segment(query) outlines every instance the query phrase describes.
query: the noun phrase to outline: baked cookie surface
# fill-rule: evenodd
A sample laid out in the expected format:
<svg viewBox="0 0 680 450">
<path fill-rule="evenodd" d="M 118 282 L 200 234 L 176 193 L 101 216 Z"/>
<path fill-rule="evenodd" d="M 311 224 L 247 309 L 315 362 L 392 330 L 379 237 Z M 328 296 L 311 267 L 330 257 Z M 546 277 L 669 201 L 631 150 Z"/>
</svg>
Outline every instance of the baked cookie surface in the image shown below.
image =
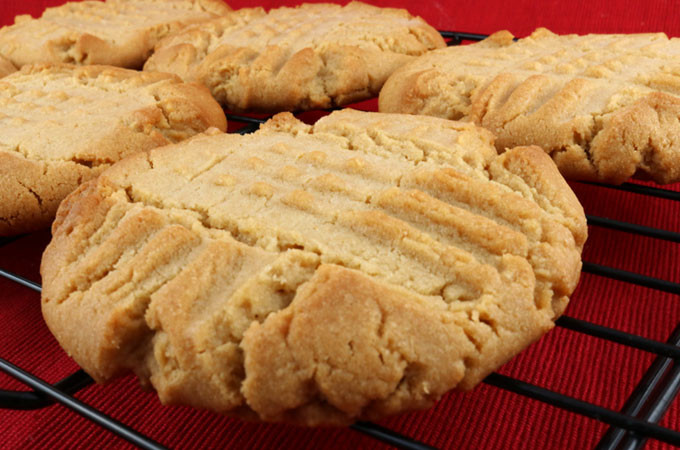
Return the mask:
<svg viewBox="0 0 680 450">
<path fill-rule="evenodd" d="M 66 63 L 90 65 L 99 64 L 140 69 L 158 41 L 170 33 L 175 32 L 187 25 L 208 20 L 231 10 L 220 0 L 108 0 L 104 2 L 98 1 L 71 2 L 57 7 L 47 8 L 40 18 L 35 19 L 27 15 L 15 17 L 15 25 L 0 28 L 0 53 L 18 67 L 35 63 Z"/>
<path fill-rule="evenodd" d="M 535 147 L 515 148 L 498 157 L 489 132 L 471 125 L 434 118 L 342 111 L 323 118 L 311 127 L 284 112 L 251 135 L 206 134 L 173 146 L 133 155 L 79 188 L 62 203 L 41 265 L 43 314 L 51 331 L 70 355 L 100 383 L 131 369 L 155 388 L 164 403 L 189 405 L 270 421 L 285 421 L 310 425 L 347 423 L 429 406 L 451 388 L 468 389 L 554 326 L 553 321 L 562 313 L 579 278 L 581 252 L 587 233 L 583 210 L 547 155 Z"/>
<path fill-rule="evenodd" d="M 222 110 L 203 86 L 183 83 L 170 74 L 146 73 L 106 66 L 36 65 L 27 67 L 0 80 L 0 207 L 0 235 L 11 235 L 47 227 L 54 216 L 60 201 L 81 183 L 96 176 L 113 163 L 132 153 L 180 141 L 211 127 L 226 128 L 226 120 Z"/>
<path fill-rule="evenodd" d="M 496 144 L 499 150 L 520 145 L 538 145 L 550 154 L 565 178 L 606 182 L 618 184 L 633 176 L 668 184 L 680 180 L 680 125 L 677 119 L 680 115 L 680 38 L 668 39 L 664 34 L 560 36 L 539 28 L 530 37 L 514 42 L 510 32 L 498 32 L 480 43 L 436 51 L 422 57 L 396 72 L 385 85 L 380 97 L 380 111 L 431 115 L 455 120 L 465 118 L 489 129 L 497 136 Z"/>
<path fill-rule="evenodd" d="M 207 85 L 220 103 L 232 110 L 290 111 L 343 105 L 377 95 L 383 83 L 393 71 L 416 56 L 445 44 L 438 32 L 419 18 L 411 16 L 404 10 L 380 8 L 353 1 L 344 7 L 332 4 L 306 4 L 293 8 L 279 8 L 266 12 L 260 8 L 239 10 L 199 26 L 190 27 L 160 42 L 153 55 L 145 65 L 145 69 L 174 73 L 186 80 L 199 81 Z"/>
</svg>

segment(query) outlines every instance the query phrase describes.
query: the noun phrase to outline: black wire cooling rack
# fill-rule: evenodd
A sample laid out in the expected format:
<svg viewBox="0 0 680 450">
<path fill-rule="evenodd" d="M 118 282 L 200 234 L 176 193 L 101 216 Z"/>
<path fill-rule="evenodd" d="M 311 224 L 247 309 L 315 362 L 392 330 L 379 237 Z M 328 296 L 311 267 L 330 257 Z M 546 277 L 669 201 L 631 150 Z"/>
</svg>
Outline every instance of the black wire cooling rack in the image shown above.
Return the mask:
<svg viewBox="0 0 680 450">
<path fill-rule="evenodd" d="M 680 391 L 680 321 L 664 343 L 564 315 L 556 321 L 557 326 L 657 355 L 625 403 L 621 411 L 615 411 L 565 395 L 507 376 L 495 373 L 488 376 L 483 382 L 611 425 L 597 444 L 596 449 L 640 449 L 651 438 L 680 447 L 680 431 L 662 427 L 658 423 Z M 18 410 L 35 410 L 59 403 L 133 444 L 145 449 L 164 449 L 162 445 L 77 399 L 73 395 L 94 382 L 82 369 L 51 385 L 0 357 L 0 369 L 29 387 L 32 391 L 16 391 L 0 390 L 0 408 Z M 609 278 L 674 294 L 680 294 L 680 284 L 584 261 L 583 272 Z M 680 233 L 587 215 L 589 225 L 680 243 Z M 428 449 L 433 447 L 370 422 L 358 422 L 350 428 L 388 444 L 404 449 Z M 630 183 L 617 186 L 588 183 L 602 189 L 615 189 L 671 201 L 680 201 L 680 192 Z M 266 119 L 228 114 L 228 121 L 246 124 L 236 132 L 243 134 L 255 131 Z M 441 31 L 449 45 L 458 45 L 465 41 L 480 41 L 487 35 L 448 31 Z M 40 293 L 41 286 L 37 283 L 0 268 L 0 276 Z M 0 249 L 18 238 L 0 238 Z"/>
</svg>

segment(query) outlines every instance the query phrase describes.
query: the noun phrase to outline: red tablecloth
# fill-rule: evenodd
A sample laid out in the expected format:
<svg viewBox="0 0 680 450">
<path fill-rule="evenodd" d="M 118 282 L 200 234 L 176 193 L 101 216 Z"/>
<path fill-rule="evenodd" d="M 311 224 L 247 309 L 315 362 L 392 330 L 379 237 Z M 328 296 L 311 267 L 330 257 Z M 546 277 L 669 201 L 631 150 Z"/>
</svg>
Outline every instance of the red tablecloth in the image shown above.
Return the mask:
<svg viewBox="0 0 680 450">
<path fill-rule="evenodd" d="M 470 393 L 448 393 L 432 410 L 404 415 L 380 423 L 434 446 L 452 448 L 593 448 L 608 427 L 603 423 L 482 384 Z M 172 448 L 234 447 L 341 448 L 378 447 L 377 442 L 348 429 L 311 429 L 247 423 L 210 413 L 179 407 L 162 407 L 154 394 L 141 391 L 135 378 L 128 376 L 104 386 L 91 386 L 77 395 L 80 399 Z M 680 6 L 677 1 L 554 0 L 482 1 L 461 2 L 390 0 L 371 3 L 409 8 L 440 29 L 487 33 L 505 28 L 522 37 L 540 25 L 558 32 L 641 32 L 662 31 L 672 36 L 680 36 Z M 651 354 L 558 328 L 502 368 L 499 372 L 618 411 L 653 359 Z M 680 300 L 677 296 L 585 274 L 566 313 L 572 316 L 658 340 L 665 341 L 680 319 Z M 42 322 L 38 294 L 0 278 L 0 356 L 54 383 L 78 367 L 62 352 Z M 124 447 L 128 444 L 59 405 L 32 412 L 0 410 L 0 448 L 87 448 Z M 583 260 L 680 282 L 679 245 L 592 227 Z M 572 184 L 587 213 L 680 232 L 680 204 L 576 183 Z M 50 238 L 45 232 L 31 235 L 0 250 L 0 266 L 38 281 L 40 253 Z M 13 16 L 22 12 L 37 15 L 46 6 L 61 4 L 64 0 L 1 0 L 0 13 L 2 24 L 11 23 Z M 680 429 L 680 409 L 677 399 L 662 421 L 663 426 Z M 0 389 L 21 389 L 21 384 L 0 373 Z M 263 0 L 258 3 L 268 7 L 294 3 Z M 649 448 L 664 447 L 653 440 Z M 231 2 L 232 7 L 244 6 L 244 2 Z"/>
</svg>

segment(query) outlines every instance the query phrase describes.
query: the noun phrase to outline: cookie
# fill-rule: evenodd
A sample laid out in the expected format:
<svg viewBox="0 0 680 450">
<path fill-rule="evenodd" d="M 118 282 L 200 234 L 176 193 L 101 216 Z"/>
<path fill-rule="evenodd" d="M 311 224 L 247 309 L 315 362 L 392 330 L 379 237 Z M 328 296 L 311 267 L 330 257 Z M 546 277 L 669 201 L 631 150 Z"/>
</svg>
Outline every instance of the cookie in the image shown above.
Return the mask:
<svg viewBox="0 0 680 450">
<path fill-rule="evenodd" d="M 486 127 L 497 136 L 496 144 L 499 150 L 520 145 L 536 144 L 550 154 L 565 178 L 619 184 L 633 176 L 662 183 L 670 183 L 680 180 L 680 125 L 677 119 L 680 115 L 680 38 L 668 39 L 664 34 L 560 36 L 539 28 L 529 37 L 515 42 L 509 32 L 500 32 L 477 44 L 446 49 L 430 53 L 397 71 L 386 84 L 380 95 L 380 111 L 432 115 L 456 120 L 464 118 Z"/>
<path fill-rule="evenodd" d="M 41 267 L 43 313 L 47 324 L 65 350 L 99 383 L 131 370 L 156 389 L 163 403 L 189 405 L 244 417 L 309 425 L 342 424 L 428 407 L 449 389 L 468 389 L 554 326 L 553 321 L 562 313 L 579 278 L 582 249 L 587 231 L 583 209 L 547 155 L 537 147 L 518 147 L 498 156 L 490 133 L 473 125 L 443 119 L 345 111 L 335 112 L 309 127 L 286 112 L 276 116 L 254 134 L 245 136 L 214 133 L 127 158 L 77 190 L 61 204 Z"/>
<path fill-rule="evenodd" d="M 159 40 L 187 25 L 208 20 L 231 10 L 220 0 L 109 0 L 105 2 L 95 1 L 72 2 L 53 8 L 47 8 L 39 19 L 26 15 L 16 16 L 14 25 L 0 29 L 0 53 L 18 67 L 28 64 L 52 62 L 89 65 L 98 64 L 140 69 Z"/>
<path fill-rule="evenodd" d="M 184 83 L 171 74 L 145 73 L 106 66 L 79 66 L 46 64 L 27 66 L 0 81 L 0 236 L 17 234 L 47 227 L 54 216 L 60 201 L 81 183 L 96 176 L 115 162 L 132 153 L 180 141 L 211 127 L 226 128 L 226 121 L 223 111 L 203 86 Z"/>
<path fill-rule="evenodd" d="M 207 85 L 217 100 L 231 110 L 283 111 L 304 110 L 342 105 L 376 96 L 387 77 L 397 68 L 428 50 L 446 46 L 439 33 L 419 18 L 411 16 L 404 10 L 380 8 L 357 2 L 353 2 L 343 7 L 331 4 L 304 4 L 298 7 L 273 9 L 267 13 L 261 8 L 243 9 L 201 25 L 188 28 L 160 42 L 144 69 L 174 73 L 186 80 L 199 81 Z"/>
<path fill-rule="evenodd" d="M 16 72 L 16 67 L 9 61 L 1 56 L 0 57 L 0 78 L 4 77 L 12 73 Z"/>
</svg>

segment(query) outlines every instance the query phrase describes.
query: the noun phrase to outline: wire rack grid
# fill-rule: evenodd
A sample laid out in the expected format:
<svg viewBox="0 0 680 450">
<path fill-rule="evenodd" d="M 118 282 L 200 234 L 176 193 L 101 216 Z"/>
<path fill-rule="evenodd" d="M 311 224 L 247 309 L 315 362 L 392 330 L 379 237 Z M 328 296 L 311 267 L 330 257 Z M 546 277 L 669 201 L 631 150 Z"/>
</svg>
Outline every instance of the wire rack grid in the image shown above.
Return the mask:
<svg viewBox="0 0 680 450">
<path fill-rule="evenodd" d="M 650 438 L 680 447 L 680 431 L 658 425 L 680 391 L 680 320 L 665 342 L 654 340 L 566 315 L 556 321 L 558 327 L 622 345 L 655 355 L 653 361 L 628 397 L 622 409 L 617 411 L 562 394 L 510 376 L 494 373 L 484 380 L 485 384 L 524 396 L 606 423 L 609 427 L 598 442 L 596 449 L 640 449 Z M 94 382 L 84 371 L 79 370 L 52 385 L 0 357 L 0 370 L 29 387 L 28 391 L 0 390 L 0 408 L 15 410 L 36 410 L 58 403 L 137 446 L 146 449 L 163 449 L 163 445 L 110 417 L 105 413 L 78 400 L 73 395 Z M 675 295 L 680 294 L 680 283 L 673 282 L 607 266 L 584 261 L 583 272 Z M 642 236 L 673 243 L 680 243 L 680 233 L 587 214 L 588 226 L 624 232 L 636 236 Z M 359 422 L 350 427 L 356 431 L 395 447 L 409 449 L 433 448 L 425 443 L 373 423 Z M 641 184 L 625 183 L 619 187 L 590 183 L 582 183 L 598 189 L 613 189 L 670 202 L 680 202 L 680 192 Z M 265 119 L 228 114 L 229 122 L 245 124 L 235 132 L 243 134 L 254 132 Z M 450 45 L 458 45 L 466 41 L 479 41 L 486 35 L 442 30 L 442 35 Z M 41 288 L 39 284 L 0 267 L 0 276 L 40 293 Z M 29 237 L 0 238 L 0 250 L 15 240 Z"/>
</svg>

